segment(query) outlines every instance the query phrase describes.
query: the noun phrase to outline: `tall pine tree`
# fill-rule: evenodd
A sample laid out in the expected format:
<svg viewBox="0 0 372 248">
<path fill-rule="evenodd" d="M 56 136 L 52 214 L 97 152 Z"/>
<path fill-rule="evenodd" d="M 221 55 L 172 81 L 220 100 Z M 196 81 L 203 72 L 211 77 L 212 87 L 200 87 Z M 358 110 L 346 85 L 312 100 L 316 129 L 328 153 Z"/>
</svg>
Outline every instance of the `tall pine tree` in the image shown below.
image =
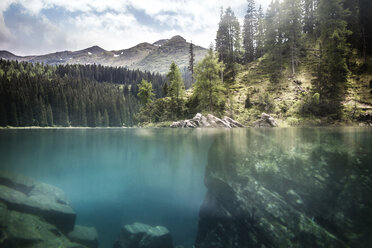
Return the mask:
<svg viewBox="0 0 372 248">
<path fill-rule="evenodd" d="M 301 13 L 300 0 L 285 0 L 283 4 L 284 4 L 284 9 L 286 9 L 286 13 L 284 23 L 288 24 L 284 27 L 287 39 L 289 44 L 291 61 L 292 74 L 295 75 L 297 66 L 299 62 L 299 52 L 301 33 L 302 26 L 301 23 Z"/>
<path fill-rule="evenodd" d="M 194 75 L 194 67 L 195 61 L 194 46 L 192 42 L 193 41 L 191 41 L 189 49 L 189 64 L 188 69 L 191 73 L 192 78 Z"/>
<path fill-rule="evenodd" d="M 260 6 L 257 13 L 256 14 L 257 23 L 256 38 L 255 36 L 256 42 L 256 50 L 255 55 L 256 53 L 256 58 L 258 58 L 262 57 L 264 53 L 265 35 L 265 28 L 264 15 L 263 10 L 261 4 Z"/>
<path fill-rule="evenodd" d="M 192 98 L 196 98 L 198 103 L 199 103 L 198 110 L 207 110 L 210 112 L 218 112 L 224 109 L 225 101 L 225 89 L 223 85 L 219 76 L 222 69 L 223 71 L 223 63 L 219 62 L 217 57 L 210 48 L 207 55 L 196 67 L 196 71 L 195 75 L 196 79 Z"/>
<path fill-rule="evenodd" d="M 256 17 L 257 17 L 255 8 L 255 4 L 254 0 L 247 0 L 247 9 L 246 14 L 244 18 L 243 31 L 243 38 L 244 58 L 244 62 L 247 63 L 252 62 L 255 58 L 255 50 L 257 26 L 257 21 Z"/>
<path fill-rule="evenodd" d="M 320 102 L 322 106 L 322 115 L 331 114 L 339 114 L 341 106 L 341 102 L 347 78 L 348 71 L 346 63 L 346 58 L 349 48 L 347 42 L 347 36 L 351 34 L 347 27 L 347 23 L 345 20 L 347 13 L 343 7 L 342 0 L 320 0 L 318 10 L 321 52 L 321 59 L 317 71 L 317 77 L 314 83 L 315 89 L 320 95 Z"/>
<path fill-rule="evenodd" d="M 241 60 L 241 47 L 240 26 L 239 22 L 231 8 L 229 6 L 224 13 L 221 9 L 221 20 L 220 20 L 216 38 L 216 50 L 219 55 L 219 61 L 223 62 L 226 68 L 225 73 L 222 78 L 228 82 L 233 82 L 237 73 L 236 64 L 238 62 Z"/>
</svg>

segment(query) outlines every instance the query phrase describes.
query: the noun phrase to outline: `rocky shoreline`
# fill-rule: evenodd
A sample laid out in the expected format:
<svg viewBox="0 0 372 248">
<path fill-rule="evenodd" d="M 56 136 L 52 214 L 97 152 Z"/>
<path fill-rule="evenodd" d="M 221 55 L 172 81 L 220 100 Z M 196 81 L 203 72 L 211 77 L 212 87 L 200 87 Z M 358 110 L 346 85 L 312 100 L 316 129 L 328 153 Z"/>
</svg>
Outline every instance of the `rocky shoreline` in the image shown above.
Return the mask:
<svg viewBox="0 0 372 248">
<path fill-rule="evenodd" d="M 201 115 L 203 114 L 197 113 L 194 118 L 187 120 L 183 120 L 174 122 L 169 126 L 172 128 L 244 128 L 245 126 L 238 122 L 226 116 L 225 116 L 221 119 L 213 115 L 209 114 L 206 116 Z"/>
</svg>

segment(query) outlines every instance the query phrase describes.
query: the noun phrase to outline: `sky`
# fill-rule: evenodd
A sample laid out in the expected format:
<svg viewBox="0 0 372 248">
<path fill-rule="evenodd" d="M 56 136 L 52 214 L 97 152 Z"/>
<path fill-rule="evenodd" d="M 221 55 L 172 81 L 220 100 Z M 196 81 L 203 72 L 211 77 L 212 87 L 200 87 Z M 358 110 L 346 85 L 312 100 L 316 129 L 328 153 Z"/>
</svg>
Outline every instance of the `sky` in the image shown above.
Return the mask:
<svg viewBox="0 0 372 248">
<path fill-rule="evenodd" d="M 0 0 L 0 50 L 7 50 L 18 55 L 36 55 L 68 50 L 73 51 L 97 45 L 107 50 L 118 50 L 128 48 L 142 42 L 152 43 L 160 39 L 170 38 L 176 35 L 180 35 L 188 41 L 206 48 L 214 41 L 219 21 L 221 5 L 225 8 L 231 7 L 239 19 L 243 19 L 246 9 L 246 0 Z M 265 10 L 271 0 L 256 0 L 256 5 L 262 5 Z"/>
</svg>

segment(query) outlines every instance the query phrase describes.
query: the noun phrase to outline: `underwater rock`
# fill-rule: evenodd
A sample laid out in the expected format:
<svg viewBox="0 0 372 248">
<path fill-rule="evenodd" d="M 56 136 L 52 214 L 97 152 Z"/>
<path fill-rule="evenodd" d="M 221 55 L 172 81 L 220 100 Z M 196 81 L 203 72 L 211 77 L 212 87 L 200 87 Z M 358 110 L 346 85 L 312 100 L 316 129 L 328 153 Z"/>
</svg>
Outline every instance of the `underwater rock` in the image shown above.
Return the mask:
<svg viewBox="0 0 372 248">
<path fill-rule="evenodd" d="M 199 113 L 197 113 L 193 119 L 189 120 L 185 120 L 174 122 L 172 123 L 170 127 L 175 128 L 232 128 L 245 127 L 245 126 L 238 122 L 230 118 L 225 116 L 223 119 L 221 119 L 213 115 L 209 114 L 206 117 Z"/>
<path fill-rule="evenodd" d="M 262 113 L 261 116 L 261 118 L 253 123 L 253 127 L 257 128 L 274 127 L 278 127 L 278 125 L 275 120 L 274 118 L 269 115 L 265 113 Z"/>
<path fill-rule="evenodd" d="M 172 238 L 169 232 L 166 227 L 160 226 L 153 227 L 142 223 L 134 223 L 132 224 L 123 226 L 119 235 L 118 241 L 114 244 L 114 248 L 174 248 Z"/>
<path fill-rule="evenodd" d="M 209 152 L 205 178 L 207 193 L 199 214 L 200 218 L 195 246 L 197 248 L 288 247 L 369 247 L 372 242 L 372 194 L 370 166 L 368 156 L 359 158 L 349 150 L 339 150 L 339 141 L 324 136 L 325 143 L 320 144 L 315 142 L 317 136 L 308 136 L 300 142 L 296 142 L 296 150 L 288 147 L 288 142 L 273 143 L 268 134 L 269 143 L 260 131 L 246 136 L 232 136 L 224 133 L 217 137 Z"/>
<path fill-rule="evenodd" d="M 4 172 L 0 172 L 0 202 L 4 202 L 8 209 L 40 216 L 48 222 L 54 225 L 65 234 L 72 231 L 75 223 L 76 215 L 73 209 L 69 206 L 65 195 L 63 191 L 51 185 L 37 182 L 29 178 Z"/>
<path fill-rule="evenodd" d="M 70 248 L 87 248 L 85 246 L 71 242 L 56 226 L 46 222 L 41 218 L 32 214 L 24 213 L 7 209 L 7 207 L 4 203 L 0 202 L 0 247 L 13 248 L 21 248 L 25 247 L 32 248 L 49 248 L 53 247 Z"/>
<path fill-rule="evenodd" d="M 93 227 L 89 227 L 77 225 L 75 225 L 74 230 L 68 234 L 68 238 L 72 241 L 81 244 L 85 245 L 86 247 L 93 248 L 97 248 L 98 246 L 98 235 L 96 229 Z"/>
</svg>

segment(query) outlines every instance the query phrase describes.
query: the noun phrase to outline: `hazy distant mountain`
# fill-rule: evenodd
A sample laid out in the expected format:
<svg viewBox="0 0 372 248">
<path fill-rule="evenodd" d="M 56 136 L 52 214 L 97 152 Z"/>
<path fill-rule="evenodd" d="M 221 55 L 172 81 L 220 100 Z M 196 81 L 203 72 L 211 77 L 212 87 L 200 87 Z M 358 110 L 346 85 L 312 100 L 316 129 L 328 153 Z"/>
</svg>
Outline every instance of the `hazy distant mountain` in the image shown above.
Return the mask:
<svg viewBox="0 0 372 248">
<path fill-rule="evenodd" d="M 190 43 L 180 36 L 176 36 L 169 39 L 164 39 L 157 41 L 152 44 L 148 43 L 141 43 L 128 49 L 109 51 L 107 51 L 98 46 L 91 47 L 77 51 L 65 51 L 37 56 L 18 56 L 6 51 L 0 51 L 0 57 L 9 60 L 13 60 L 51 64 L 100 64 L 108 66 L 120 66 L 155 72 L 166 73 L 169 69 L 170 64 L 174 61 L 181 68 L 188 65 L 189 57 L 189 49 Z M 208 50 L 199 46 L 195 46 L 194 50 L 196 61 L 197 61 L 204 57 Z"/>
</svg>

